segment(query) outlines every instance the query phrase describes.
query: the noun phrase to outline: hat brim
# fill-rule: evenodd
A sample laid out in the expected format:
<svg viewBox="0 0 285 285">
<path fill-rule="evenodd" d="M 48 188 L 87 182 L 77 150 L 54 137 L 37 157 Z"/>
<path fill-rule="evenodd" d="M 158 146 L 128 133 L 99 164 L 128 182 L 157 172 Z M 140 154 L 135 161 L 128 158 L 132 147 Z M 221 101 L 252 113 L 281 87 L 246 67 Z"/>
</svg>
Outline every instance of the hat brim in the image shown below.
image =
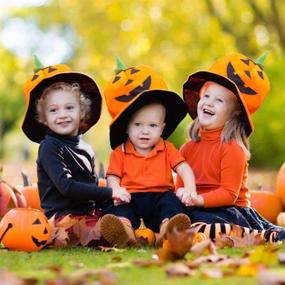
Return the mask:
<svg viewBox="0 0 285 285">
<path fill-rule="evenodd" d="M 80 85 L 80 89 L 83 94 L 92 102 L 91 106 L 91 110 L 90 117 L 84 129 L 81 130 L 81 133 L 85 133 L 89 129 L 99 120 L 101 113 L 102 102 L 102 98 L 98 87 L 96 83 L 92 78 L 85 74 L 77 72 L 71 71 L 73 72 L 64 72 L 56 74 L 41 81 L 30 93 L 30 98 L 28 106 L 24 120 L 22 126 L 23 131 L 29 139 L 37 143 L 39 143 L 44 139 L 47 127 L 40 123 L 36 119 L 36 100 L 39 99 L 44 89 L 56 82 L 77 83 Z"/>
<path fill-rule="evenodd" d="M 177 94 L 171 91 L 163 90 L 150 90 L 142 93 L 133 100 L 131 104 L 118 115 L 113 121 L 110 126 L 110 141 L 112 149 L 114 149 L 119 145 L 123 143 L 128 138 L 126 131 L 128 122 L 135 111 L 148 104 L 154 102 L 158 102 L 164 105 L 166 109 L 165 127 L 161 137 L 166 140 L 172 133 L 187 114 L 187 108 L 184 102 L 181 97 Z"/>
<path fill-rule="evenodd" d="M 188 79 L 183 86 L 183 97 L 185 102 L 187 106 L 188 112 L 193 120 L 197 117 L 197 105 L 200 99 L 200 90 L 206 81 L 212 81 L 217 83 L 223 86 L 233 92 L 236 96 L 240 104 L 242 113 L 243 113 L 246 125 L 245 130 L 248 137 L 252 133 L 254 128 L 250 113 L 235 83 L 229 79 L 225 77 L 218 74 L 207 71 L 200 71 L 190 75 Z"/>
</svg>

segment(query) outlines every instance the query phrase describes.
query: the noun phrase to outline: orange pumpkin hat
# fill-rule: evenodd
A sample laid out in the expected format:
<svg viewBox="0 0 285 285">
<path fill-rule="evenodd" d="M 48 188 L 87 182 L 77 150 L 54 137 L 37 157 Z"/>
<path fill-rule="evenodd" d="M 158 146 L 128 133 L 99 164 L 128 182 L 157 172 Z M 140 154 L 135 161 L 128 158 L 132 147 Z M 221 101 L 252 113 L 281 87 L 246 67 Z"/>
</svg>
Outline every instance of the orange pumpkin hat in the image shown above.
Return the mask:
<svg viewBox="0 0 285 285">
<path fill-rule="evenodd" d="M 44 89 L 56 82 L 77 83 L 80 85 L 81 92 L 92 101 L 91 109 L 92 111 L 89 120 L 79 132 L 84 133 L 95 124 L 96 124 L 99 119 L 101 114 L 102 98 L 98 87 L 94 79 L 85 74 L 71 70 L 67 65 L 58 64 L 53 66 L 43 67 L 37 58 L 35 58 L 36 68 L 32 77 L 24 84 L 24 97 L 27 108 L 24 120 L 22 126 L 23 131 L 29 139 L 40 144 L 40 141 L 44 139 L 47 127 L 36 120 L 36 102 L 40 97 Z"/>
<path fill-rule="evenodd" d="M 259 58 L 256 62 L 249 58 L 241 54 L 231 54 L 231 55 L 218 59 L 210 68 L 208 71 L 199 71 L 190 75 L 188 79 L 183 86 L 183 96 L 188 108 L 188 112 L 194 120 L 197 116 L 197 104 L 200 98 L 200 89 L 206 81 L 213 81 L 225 87 L 233 92 L 238 98 L 246 124 L 246 134 L 249 136 L 252 132 L 254 128 L 251 116 L 261 105 L 263 101 L 268 94 L 270 89 L 270 82 L 261 65 L 266 56 L 266 54 Z"/>
<path fill-rule="evenodd" d="M 108 109 L 112 119 L 110 126 L 110 143 L 113 150 L 127 139 L 126 129 L 128 121 L 134 112 L 143 106 L 153 102 L 158 102 L 164 105 L 166 109 L 165 127 L 162 136 L 165 140 L 174 131 L 179 123 L 187 114 L 187 109 L 185 103 L 179 95 L 173 92 L 168 90 L 166 85 L 162 78 L 150 67 L 142 65 L 129 68 L 125 68 L 121 61 L 117 58 L 118 69 L 116 71 L 114 76 L 105 88 L 104 93 Z"/>
</svg>

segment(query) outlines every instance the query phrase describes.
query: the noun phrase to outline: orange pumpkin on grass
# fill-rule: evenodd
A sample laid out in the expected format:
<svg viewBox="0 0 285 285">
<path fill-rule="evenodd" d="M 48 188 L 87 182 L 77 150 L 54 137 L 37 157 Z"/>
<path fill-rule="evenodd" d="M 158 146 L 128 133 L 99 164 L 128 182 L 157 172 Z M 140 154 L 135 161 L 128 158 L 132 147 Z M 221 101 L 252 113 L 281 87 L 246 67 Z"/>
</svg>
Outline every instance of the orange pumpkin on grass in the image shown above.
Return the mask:
<svg viewBox="0 0 285 285">
<path fill-rule="evenodd" d="M 276 195 L 280 198 L 284 207 L 285 207 L 285 163 L 283 163 L 278 172 L 276 180 L 276 188 L 275 186 L 276 192 L 275 190 Z"/>
<path fill-rule="evenodd" d="M 46 217 L 42 212 L 36 209 L 28 208 L 16 208 L 9 211 L 3 218 L 0 223 L 0 240 L 6 248 L 14 250 L 26 251 L 30 252 L 33 251 L 37 251 L 43 248 L 47 243 L 51 233 L 50 226 Z"/>
<path fill-rule="evenodd" d="M 41 207 L 40 199 L 39 194 L 38 188 L 36 184 L 32 184 L 28 176 L 25 172 L 22 171 L 23 182 L 23 186 L 21 189 L 22 192 L 26 199 L 27 203 L 27 207 L 29 207 L 43 211 L 43 210 Z"/>
<path fill-rule="evenodd" d="M 153 245 L 155 241 L 155 235 L 153 231 L 145 226 L 143 219 L 140 219 L 140 227 L 134 231 L 135 235 L 138 240 L 142 240 L 147 242 L 148 245 Z"/>
<path fill-rule="evenodd" d="M 5 215 L 10 209 L 18 207 L 17 206 L 17 199 L 15 194 L 11 187 L 6 183 L 2 181 L 0 183 L 0 215 L 1 217 Z"/>
<path fill-rule="evenodd" d="M 23 193 L 8 183 L 1 179 L 1 175 L 2 169 L 0 169 L 0 217 L 4 216 L 10 209 L 19 207 L 23 208 L 27 206 L 27 203 Z"/>
<path fill-rule="evenodd" d="M 262 215 L 264 218 L 273 223 L 276 223 L 276 220 L 278 215 L 283 209 L 281 201 L 277 195 L 275 193 L 267 191 L 257 191 L 252 190 L 250 193 L 251 206 L 256 209 L 258 213 Z"/>
</svg>

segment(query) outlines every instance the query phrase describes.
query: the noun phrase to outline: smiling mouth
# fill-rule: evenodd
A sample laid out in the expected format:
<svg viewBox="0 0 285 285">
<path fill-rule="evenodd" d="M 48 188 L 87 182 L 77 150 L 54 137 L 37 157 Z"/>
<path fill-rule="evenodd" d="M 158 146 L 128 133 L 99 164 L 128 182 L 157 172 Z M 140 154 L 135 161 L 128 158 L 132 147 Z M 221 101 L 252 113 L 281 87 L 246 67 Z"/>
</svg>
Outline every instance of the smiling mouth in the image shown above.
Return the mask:
<svg viewBox="0 0 285 285">
<path fill-rule="evenodd" d="M 36 238 L 33 236 L 32 235 L 32 239 L 34 243 L 37 247 L 44 246 L 47 242 L 47 240 L 40 241 Z"/>
<path fill-rule="evenodd" d="M 71 122 L 61 122 L 57 124 L 60 126 L 66 126 Z"/>
<path fill-rule="evenodd" d="M 214 112 L 206 108 L 204 108 L 202 109 L 203 113 L 204 114 L 212 116 L 216 115 L 215 114 Z"/>
</svg>

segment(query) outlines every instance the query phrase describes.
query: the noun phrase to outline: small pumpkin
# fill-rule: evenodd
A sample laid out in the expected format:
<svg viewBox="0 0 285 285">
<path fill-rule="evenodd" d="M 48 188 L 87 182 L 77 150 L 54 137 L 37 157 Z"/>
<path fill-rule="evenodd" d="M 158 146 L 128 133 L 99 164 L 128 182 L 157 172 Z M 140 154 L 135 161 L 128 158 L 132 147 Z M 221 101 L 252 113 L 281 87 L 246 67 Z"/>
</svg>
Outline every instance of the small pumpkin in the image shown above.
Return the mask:
<svg viewBox="0 0 285 285">
<path fill-rule="evenodd" d="M 0 215 L 1 217 L 5 215 L 10 209 L 18 207 L 17 206 L 17 199 L 15 194 L 11 187 L 6 183 L 6 182 L 2 181 L 0 183 Z"/>
<path fill-rule="evenodd" d="M 27 208 L 16 208 L 10 210 L 3 218 L 0 223 L 0 240 L 6 248 L 14 250 L 26 251 L 30 252 L 33 251 L 37 251 L 41 249 L 46 245 L 51 233 L 50 226 L 46 217 L 41 211 L 37 209 Z"/>
<path fill-rule="evenodd" d="M 278 214 L 277 219 L 277 225 L 280 226 L 281 226 L 285 227 L 285 212 L 282 212 Z"/>
<path fill-rule="evenodd" d="M 285 161 L 280 168 L 277 175 L 276 181 L 275 192 L 278 197 L 279 197 L 282 202 L 282 203 L 285 208 Z"/>
<path fill-rule="evenodd" d="M 275 223 L 278 215 L 283 209 L 282 204 L 280 199 L 275 193 L 267 191 L 263 191 L 251 190 L 250 193 L 251 206 L 256 209 L 257 212 L 270 222 Z"/>
<path fill-rule="evenodd" d="M 0 217 L 4 216 L 10 209 L 19 207 L 23 208 L 27 207 L 27 203 L 23 193 L 11 185 L 0 178 Z"/>
<path fill-rule="evenodd" d="M 42 211 L 40 200 L 39 193 L 37 185 L 32 183 L 26 173 L 22 171 L 23 182 L 23 186 L 21 189 L 22 192 L 27 202 L 27 207 L 32 207 L 30 208 L 38 209 Z"/>
<path fill-rule="evenodd" d="M 143 219 L 141 217 L 140 222 L 140 227 L 134 231 L 135 235 L 136 238 L 140 241 L 146 241 L 148 245 L 153 245 L 155 241 L 155 235 L 153 231 L 145 226 Z"/>
</svg>

